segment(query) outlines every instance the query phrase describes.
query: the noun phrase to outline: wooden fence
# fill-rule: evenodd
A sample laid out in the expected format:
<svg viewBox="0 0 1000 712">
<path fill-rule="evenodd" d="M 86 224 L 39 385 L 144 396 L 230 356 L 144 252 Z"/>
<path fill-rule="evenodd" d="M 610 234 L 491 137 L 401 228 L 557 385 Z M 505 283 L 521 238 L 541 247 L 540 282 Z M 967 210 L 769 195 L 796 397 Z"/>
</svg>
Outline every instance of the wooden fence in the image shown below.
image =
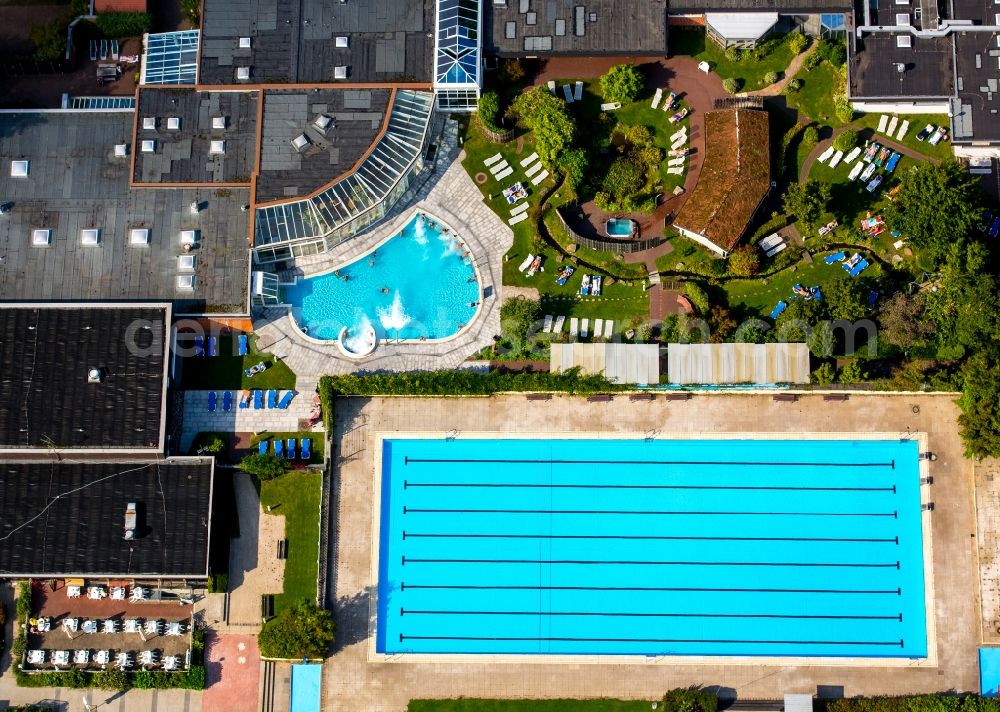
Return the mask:
<svg viewBox="0 0 1000 712">
<path fill-rule="evenodd" d="M 594 238 L 582 236 L 573 230 L 564 218 L 560 209 L 556 207 L 555 212 L 563 228 L 572 239 L 579 244 L 593 250 L 623 254 L 638 252 L 653 248 L 663 243 L 665 238 L 661 236 L 639 240 L 622 241 L 602 238 Z"/>
</svg>

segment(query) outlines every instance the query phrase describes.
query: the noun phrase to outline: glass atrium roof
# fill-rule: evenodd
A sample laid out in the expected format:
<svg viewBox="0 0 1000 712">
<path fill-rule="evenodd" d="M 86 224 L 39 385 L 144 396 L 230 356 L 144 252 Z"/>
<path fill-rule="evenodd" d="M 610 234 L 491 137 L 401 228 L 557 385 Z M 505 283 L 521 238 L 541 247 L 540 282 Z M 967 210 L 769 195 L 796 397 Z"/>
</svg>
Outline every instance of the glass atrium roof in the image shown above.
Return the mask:
<svg viewBox="0 0 1000 712">
<path fill-rule="evenodd" d="M 469 85 L 478 87 L 480 64 L 479 11 L 480 0 L 438 0 L 437 17 L 437 44 L 435 74 L 435 86 Z"/>
<path fill-rule="evenodd" d="M 186 30 L 182 31 L 145 35 L 145 56 L 142 61 L 140 85 L 192 85 L 196 84 L 197 68 L 197 53 L 199 41 L 199 30 Z"/>
<path fill-rule="evenodd" d="M 387 129 L 373 149 L 356 170 L 338 179 L 317 195 L 290 202 L 256 208 L 255 221 L 255 246 L 323 236 L 354 219 L 386 198 L 394 186 L 418 157 L 432 112 L 434 97 L 430 92 L 401 90 L 396 93 Z"/>
</svg>

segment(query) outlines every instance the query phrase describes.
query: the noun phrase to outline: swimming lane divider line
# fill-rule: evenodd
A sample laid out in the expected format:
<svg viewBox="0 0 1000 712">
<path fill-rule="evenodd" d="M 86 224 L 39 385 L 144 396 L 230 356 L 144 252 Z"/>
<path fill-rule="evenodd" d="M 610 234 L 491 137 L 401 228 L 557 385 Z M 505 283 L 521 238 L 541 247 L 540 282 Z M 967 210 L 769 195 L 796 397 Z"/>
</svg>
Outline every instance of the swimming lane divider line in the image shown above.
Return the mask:
<svg viewBox="0 0 1000 712">
<path fill-rule="evenodd" d="M 845 487 L 761 486 L 693 485 L 593 484 L 556 484 L 522 483 L 417 483 L 404 480 L 403 489 L 416 488 L 497 488 L 519 489 L 526 488 L 557 489 L 587 489 L 658 490 L 700 490 L 773 491 L 871 492 L 889 492 L 896 493 L 896 486 L 886 487 Z"/>
<path fill-rule="evenodd" d="M 407 615 L 481 615 L 504 616 L 540 616 L 621 617 L 662 618 L 712 618 L 735 619 L 808 619 L 831 620 L 889 620 L 902 622 L 902 612 L 895 615 L 852 615 L 764 614 L 742 613 L 688 613 L 666 612 L 590 612 L 568 611 L 510 611 L 442 610 L 408 610 L 400 607 L 400 617 Z"/>
<path fill-rule="evenodd" d="M 662 466 L 666 465 L 689 466 L 757 466 L 780 467 L 820 467 L 843 468 L 872 468 L 887 467 L 894 469 L 894 460 L 887 462 L 858 463 L 854 462 L 796 462 L 736 461 L 684 461 L 662 460 L 638 460 L 634 461 L 620 460 L 578 459 L 520 459 L 498 458 L 416 458 L 405 455 L 403 465 L 416 464 L 537 464 L 584 465 L 641 465 Z"/>
<path fill-rule="evenodd" d="M 692 561 L 644 560 L 553 560 L 531 559 L 495 559 L 417 558 L 402 556 L 401 563 L 404 567 L 407 563 L 458 564 L 508 564 L 531 565 L 636 565 L 663 566 L 722 566 L 745 567 L 796 567 L 867 568 L 891 568 L 899 570 L 901 562 L 885 563 L 782 562 L 738 562 Z"/>
<path fill-rule="evenodd" d="M 516 509 L 414 508 L 403 505 L 403 514 L 417 513 L 446 514 L 488 514 L 569 515 L 605 515 L 702 516 L 799 516 L 822 517 L 881 517 L 898 518 L 898 512 L 788 512 L 718 511 L 624 510 L 566 510 L 544 509 Z"/>
<path fill-rule="evenodd" d="M 400 582 L 400 592 L 410 589 L 427 590 L 518 590 L 541 591 L 634 591 L 657 592 L 714 592 L 737 593 L 767 593 L 824 594 L 901 595 L 901 587 L 894 590 L 821 589 L 762 588 L 710 587 L 655 587 L 633 586 L 582 586 L 483 584 L 416 584 Z"/>
<path fill-rule="evenodd" d="M 400 533 L 403 540 L 409 538 L 471 538 L 494 539 L 565 539 L 569 540 L 586 539 L 635 540 L 692 541 L 776 541 L 858 543 L 884 543 L 899 544 L 899 537 L 887 538 L 844 538 L 822 537 L 758 537 L 710 536 L 650 535 L 621 535 L 571 534 L 564 535 L 544 534 L 461 533 L 415 533 L 404 530 Z"/>
<path fill-rule="evenodd" d="M 476 641 L 511 642 L 571 642 L 646 643 L 695 644 L 765 644 L 798 645 L 890 646 L 904 648 L 904 640 L 892 641 L 839 641 L 817 640 L 774 640 L 752 639 L 685 639 L 653 638 L 600 638 L 566 637 L 478 636 L 416 636 L 399 633 L 400 642 L 407 640 Z"/>
</svg>

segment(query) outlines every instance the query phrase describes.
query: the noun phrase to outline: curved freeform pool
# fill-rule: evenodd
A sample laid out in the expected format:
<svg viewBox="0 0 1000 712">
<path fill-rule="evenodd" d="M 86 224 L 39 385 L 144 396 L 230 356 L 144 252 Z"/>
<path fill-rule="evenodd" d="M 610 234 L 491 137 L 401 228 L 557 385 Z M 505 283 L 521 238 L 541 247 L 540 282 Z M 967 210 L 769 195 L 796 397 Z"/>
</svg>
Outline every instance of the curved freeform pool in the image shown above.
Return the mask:
<svg viewBox="0 0 1000 712">
<path fill-rule="evenodd" d="M 480 288 L 470 254 L 461 237 L 434 217 L 418 212 L 399 232 L 362 257 L 333 271 L 306 278 L 282 288 L 283 301 L 292 306 L 292 317 L 310 338 L 336 341 L 345 327 L 348 331 L 343 342 L 353 351 L 350 339 L 361 338 L 373 327 L 379 340 L 439 340 L 453 336 L 475 317 L 480 303 Z"/>
</svg>

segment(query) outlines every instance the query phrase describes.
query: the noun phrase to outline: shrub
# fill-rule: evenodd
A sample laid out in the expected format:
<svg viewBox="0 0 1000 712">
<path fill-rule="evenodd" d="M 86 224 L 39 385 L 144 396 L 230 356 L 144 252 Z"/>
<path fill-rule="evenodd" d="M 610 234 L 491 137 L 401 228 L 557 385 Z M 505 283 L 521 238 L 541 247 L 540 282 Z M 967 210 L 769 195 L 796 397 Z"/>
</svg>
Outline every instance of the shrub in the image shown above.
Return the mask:
<svg viewBox="0 0 1000 712">
<path fill-rule="evenodd" d="M 606 102 L 618 102 L 624 104 L 634 101 L 644 83 L 643 75 L 631 63 L 613 66 L 600 80 L 601 92 Z"/>
<path fill-rule="evenodd" d="M 838 134 L 834 140 L 833 143 L 834 148 L 841 151 L 849 151 L 857 145 L 858 139 L 858 135 L 856 131 L 849 129 Z"/>
<path fill-rule="evenodd" d="M 853 384 L 862 382 L 866 380 L 867 375 L 860 359 L 852 359 L 841 369 L 840 376 L 840 382 L 847 384 Z"/>
<path fill-rule="evenodd" d="M 522 296 L 516 296 L 507 299 L 502 303 L 500 313 L 501 330 L 503 334 L 520 342 L 525 341 L 540 318 L 542 310 L 538 301 L 528 299 Z"/>
<path fill-rule="evenodd" d="M 813 382 L 823 386 L 831 384 L 835 377 L 835 371 L 832 365 L 828 362 L 823 362 L 817 369 L 812 372 L 812 380 Z"/>
<path fill-rule="evenodd" d="M 746 277 L 752 276 L 758 272 L 760 264 L 759 259 L 759 250 L 748 245 L 744 245 L 731 252 L 728 258 L 728 268 L 730 273 L 735 276 Z"/>
<path fill-rule="evenodd" d="M 17 597 L 15 603 L 15 609 L 17 618 L 20 623 L 26 623 L 31 614 L 32 602 L 32 595 L 29 581 L 21 581 L 18 585 Z"/>
<path fill-rule="evenodd" d="M 664 712 L 717 712 L 718 699 L 715 694 L 707 690 L 678 688 L 667 691 L 663 699 L 663 706 Z"/>
<path fill-rule="evenodd" d="M 208 583 L 208 591 L 211 593 L 224 593 L 228 591 L 228 573 L 217 573 L 210 576 Z"/>
<path fill-rule="evenodd" d="M 725 51 L 725 56 L 728 61 L 736 63 L 742 60 L 742 54 L 740 49 L 734 46 L 732 47 L 728 47 Z"/>
<path fill-rule="evenodd" d="M 740 91 L 743 81 L 737 78 L 730 77 L 723 80 L 723 88 L 730 94 L 734 94 Z"/>
<path fill-rule="evenodd" d="M 644 170 L 642 166 L 632 159 L 623 157 L 617 159 L 612 163 L 604 180 L 602 186 L 605 191 L 618 200 L 636 193 L 641 190 L 645 182 Z"/>
<path fill-rule="evenodd" d="M 797 77 L 793 77 L 787 85 L 788 89 L 793 92 L 798 92 L 803 88 L 804 84 L 802 80 Z"/>
<path fill-rule="evenodd" d="M 709 301 L 707 293 L 701 285 L 696 282 L 686 282 L 684 286 L 684 294 L 690 301 L 693 307 L 701 314 L 707 314 L 709 310 Z"/>
<path fill-rule="evenodd" d="M 36 25 L 30 29 L 30 38 L 35 47 L 34 58 L 41 61 L 56 61 L 64 59 L 66 50 L 67 24 L 64 20 L 55 20 L 48 23 Z"/>
<path fill-rule="evenodd" d="M 502 132 L 502 128 L 498 126 L 499 107 L 500 109 L 499 96 L 495 91 L 488 91 L 483 93 L 478 102 L 478 116 L 483 125 L 488 129 L 497 132 Z"/>
<path fill-rule="evenodd" d="M 504 84 L 515 84 L 522 80 L 526 73 L 523 63 L 520 59 L 512 58 L 502 59 L 499 66 L 497 77 L 500 82 Z"/>
<path fill-rule="evenodd" d="M 652 133 L 648 127 L 641 125 L 634 125 L 627 128 L 624 135 L 627 142 L 635 146 L 645 146 L 652 142 Z"/>
<path fill-rule="evenodd" d="M 103 36 L 110 38 L 131 37 L 140 36 L 150 31 L 151 25 L 151 17 L 149 13 L 129 12 L 103 12 L 98 14 L 95 23 Z"/>
<path fill-rule="evenodd" d="M 803 63 L 803 67 L 806 71 L 810 71 L 822 64 L 823 58 L 817 49 L 807 56 Z"/>
<path fill-rule="evenodd" d="M 649 343 L 652 338 L 652 326 L 647 321 L 635 328 L 635 343 Z"/>
<path fill-rule="evenodd" d="M 97 672 L 92 676 L 92 683 L 94 687 L 104 690 L 125 691 L 131 687 L 131 681 L 128 673 L 115 667 L 111 667 Z"/>
<path fill-rule="evenodd" d="M 264 454 L 252 453 L 245 456 L 241 461 L 239 466 L 242 471 L 255 476 L 263 481 L 270 480 L 283 474 L 287 471 L 289 465 L 288 461 L 270 452 Z"/>
<path fill-rule="evenodd" d="M 779 80 L 778 73 L 774 71 L 770 71 L 765 74 L 763 80 L 765 85 L 770 85 L 775 83 Z"/>
<path fill-rule="evenodd" d="M 336 628 L 330 611 L 318 608 L 312 601 L 302 600 L 293 607 L 282 610 L 277 616 L 266 622 L 258 637 L 261 655 L 265 657 L 286 659 L 303 658 L 324 658 L 333 642 Z"/>
<path fill-rule="evenodd" d="M 789 49 L 796 55 L 805 50 L 809 43 L 807 36 L 800 32 L 794 32 L 788 40 L 789 44 Z"/>
<path fill-rule="evenodd" d="M 835 98 L 835 116 L 842 122 L 847 123 L 853 120 L 854 112 L 853 107 L 847 97 L 842 95 Z"/>
<path fill-rule="evenodd" d="M 200 25 L 199 4 L 198 0 L 181 0 L 181 8 L 183 13 L 191 23 L 196 28 Z"/>
<path fill-rule="evenodd" d="M 623 390 L 622 386 L 610 383 L 601 375 L 581 375 L 577 368 L 557 373 L 508 373 L 493 371 L 482 374 L 464 370 L 365 375 L 351 374 L 321 377 L 319 388 L 322 397 L 329 403 L 336 396 L 417 395 L 472 395 L 487 396 L 502 392 L 553 391 L 584 394 L 613 392 Z"/>
</svg>

